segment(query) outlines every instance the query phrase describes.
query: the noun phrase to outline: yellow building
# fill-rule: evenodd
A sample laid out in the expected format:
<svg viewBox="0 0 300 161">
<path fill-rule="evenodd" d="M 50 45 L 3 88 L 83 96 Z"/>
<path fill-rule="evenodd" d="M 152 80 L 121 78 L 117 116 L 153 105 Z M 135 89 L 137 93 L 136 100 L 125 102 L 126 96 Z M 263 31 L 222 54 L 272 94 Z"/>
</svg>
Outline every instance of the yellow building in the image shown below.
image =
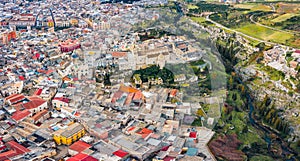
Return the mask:
<svg viewBox="0 0 300 161">
<path fill-rule="evenodd" d="M 69 126 L 69 127 L 65 129 L 61 129 L 55 132 L 53 136 L 54 141 L 59 145 L 63 144 L 66 145 L 70 145 L 85 135 L 85 133 L 86 133 L 84 128 L 83 125 L 82 125 L 78 123 L 75 123 Z"/>
<path fill-rule="evenodd" d="M 78 20 L 76 19 L 71 19 L 70 21 L 71 25 L 72 25 L 75 26 L 73 25 L 78 25 Z"/>
<path fill-rule="evenodd" d="M 54 22 L 50 21 L 48 23 L 48 27 L 54 27 Z"/>
</svg>

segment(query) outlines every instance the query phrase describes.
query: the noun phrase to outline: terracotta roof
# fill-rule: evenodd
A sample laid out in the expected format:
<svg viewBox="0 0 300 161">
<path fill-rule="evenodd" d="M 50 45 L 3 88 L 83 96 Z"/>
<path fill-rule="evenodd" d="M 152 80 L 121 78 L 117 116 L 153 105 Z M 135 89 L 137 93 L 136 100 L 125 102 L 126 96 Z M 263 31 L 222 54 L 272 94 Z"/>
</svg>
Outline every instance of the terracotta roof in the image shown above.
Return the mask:
<svg viewBox="0 0 300 161">
<path fill-rule="evenodd" d="M 71 79 L 69 77 L 65 76 L 64 78 L 63 76 L 63 81 L 71 81 Z"/>
<path fill-rule="evenodd" d="M 187 48 L 187 45 L 185 44 L 181 44 L 177 46 L 179 49 L 183 49 Z"/>
<path fill-rule="evenodd" d="M 39 73 L 43 73 L 47 75 L 51 74 L 51 73 L 55 71 L 53 70 L 45 70 L 39 69 L 38 71 Z"/>
<path fill-rule="evenodd" d="M 129 93 L 126 99 L 125 104 L 125 105 L 129 105 L 132 101 L 134 94 L 135 93 Z"/>
<path fill-rule="evenodd" d="M 69 148 L 69 149 L 79 152 L 81 152 L 85 150 L 90 148 L 91 146 L 91 145 L 84 142 L 80 140 L 72 144 Z"/>
<path fill-rule="evenodd" d="M 133 98 L 133 100 L 141 100 L 143 96 L 143 95 L 141 91 L 137 91 L 139 92 L 136 92 Z"/>
<path fill-rule="evenodd" d="M 135 129 L 137 127 L 133 126 L 127 129 L 129 130 L 126 131 L 130 131 L 129 132 Z"/>
<path fill-rule="evenodd" d="M 5 98 L 5 100 L 11 99 L 11 98 L 16 96 L 21 94 L 13 94 Z"/>
<path fill-rule="evenodd" d="M 0 160 L 2 161 L 3 159 L 3 161 L 10 158 L 15 156 L 18 155 L 15 151 L 11 150 L 1 153 L 0 154 Z"/>
<path fill-rule="evenodd" d="M 32 96 L 33 97 L 28 97 L 30 101 L 26 103 L 23 104 L 23 108 L 24 107 L 27 109 L 31 109 L 36 108 L 40 106 L 45 103 L 47 102 L 41 98 Z"/>
<path fill-rule="evenodd" d="M 119 58 L 127 56 L 127 53 L 125 52 L 112 52 L 112 57 Z"/>
<path fill-rule="evenodd" d="M 177 92 L 177 89 L 172 89 L 170 92 L 170 96 L 172 97 L 176 96 Z"/>
<path fill-rule="evenodd" d="M 14 141 L 10 141 L 6 143 L 9 148 L 10 146 L 10 149 L 12 149 L 18 154 L 23 154 L 29 152 L 30 152 L 30 150 Z"/>
<path fill-rule="evenodd" d="M 19 76 L 20 81 L 21 80 L 25 80 L 24 76 Z"/>
<path fill-rule="evenodd" d="M 132 93 L 138 92 L 139 90 L 134 88 L 123 85 L 121 85 L 119 89 L 119 91 L 125 92 Z"/>
<path fill-rule="evenodd" d="M 69 161 L 97 161 L 99 160 L 95 158 L 86 154 L 80 153 L 79 153 L 74 156 L 66 160 Z"/>
<path fill-rule="evenodd" d="M 70 101 L 70 99 L 63 97 L 56 97 L 52 100 L 56 100 L 61 101 L 67 103 L 71 102 Z"/>
<path fill-rule="evenodd" d="M 41 94 L 43 89 L 40 88 L 38 89 L 34 92 L 34 95 L 40 95 Z"/>
<path fill-rule="evenodd" d="M 10 97 L 6 97 L 6 100 L 11 102 L 12 104 L 19 101 L 23 100 L 25 97 L 23 94 L 16 94 L 11 97 L 9 96 Z"/>
<path fill-rule="evenodd" d="M 11 120 L 12 119 L 16 121 L 19 121 L 25 118 L 32 113 L 27 109 L 26 109 L 22 111 L 18 111 L 12 114 L 14 115 L 11 116 Z"/>
<path fill-rule="evenodd" d="M 123 158 L 129 154 L 129 153 L 126 152 L 122 150 L 118 150 L 119 151 L 115 151 L 113 154 L 121 158 Z"/>
<path fill-rule="evenodd" d="M 152 130 L 145 128 L 144 128 L 140 131 L 136 133 L 141 134 L 149 134 L 153 132 Z"/>
<path fill-rule="evenodd" d="M 43 110 L 40 112 L 39 112 L 32 117 L 33 120 L 36 121 L 38 120 L 43 116 L 48 113 L 48 110 L 45 109 Z"/>
</svg>

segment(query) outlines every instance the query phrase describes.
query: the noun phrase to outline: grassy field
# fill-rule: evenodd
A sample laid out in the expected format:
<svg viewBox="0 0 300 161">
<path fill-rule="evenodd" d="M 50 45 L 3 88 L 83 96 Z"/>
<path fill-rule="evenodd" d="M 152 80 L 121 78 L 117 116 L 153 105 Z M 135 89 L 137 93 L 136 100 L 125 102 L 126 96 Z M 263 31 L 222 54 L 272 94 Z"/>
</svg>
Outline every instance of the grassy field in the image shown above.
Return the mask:
<svg viewBox="0 0 300 161">
<path fill-rule="evenodd" d="M 188 4 L 188 6 L 187 4 L 188 9 L 195 9 L 199 8 L 195 5 Z"/>
<path fill-rule="evenodd" d="M 246 24 L 241 27 L 236 29 L 236 30 L 246 34 L 253 37 L 267 41 L 275 42 L 278 43 L 282 43 L 282 44 L 286 43 L 286 41 L 294 37 L 293 36 L 293 35 L 288 33 L 277 31 L 275 31 L 271 29 L 261 26 L 259 26 L 255 24 Z"/>
<path fill-rule="evenodd" d="M 202 23 L 206 21 L 207 20 L 203 17 L 191 17 L 192 20 L 198 23 Z"/>
<path fill-rule="evenodd" d="M 291 13 L 287 13 L 282 15 L 281 15 L 276 18 L 270 21 L 277 23 L 275 22 L 282 22 L 288 20 L 288 19 L 298 15 L 298 14 Z"/>
<path fill-rule="evenodd" d="M 252 11 L 272 11 L 272 8 L 271 7 L 266 5 L 260 4 L 250 3 L 252 4 L 248 3 L 243 3 L 245 4 L 237 4 L 233 6 L 236 8 L 250 9 Z"/>
<path fill-rule="evenodd" d="M 273 161 L 274 159 L 268 156 L 258 155 L 257 156 L 253 156 L 250 160 L 251 161 Z"/>
</svg>

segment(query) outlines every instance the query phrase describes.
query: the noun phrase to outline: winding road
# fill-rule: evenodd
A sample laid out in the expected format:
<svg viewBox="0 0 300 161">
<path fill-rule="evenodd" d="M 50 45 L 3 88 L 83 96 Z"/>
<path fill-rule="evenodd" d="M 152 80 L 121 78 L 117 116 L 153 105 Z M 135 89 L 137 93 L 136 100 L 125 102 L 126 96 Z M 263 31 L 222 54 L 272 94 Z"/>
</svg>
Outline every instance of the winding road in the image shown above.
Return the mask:
<svg viewBox="0 0 300 161">
<path fill-rule="evenodd" d="M 259 26 L 260 26 L 276 31 L 283 32 L 291 34 L 296 34 L 300 32 L 293 31 L 283 30 L 275 28 L 265 25 L 262 24 L 258 22 L 253 20 L 253 16 L 257 15 L 255 14 L 254 14 L 250 16 L 250 21 L 255 24 Z"/>
<path fill-rule="evenodd" d="M 280 46 L 285 48 L 289 48 L 291 46 L 288 46 L 281 44 L 268 41 L 267 41 L 253 37 L 249 35 L 243 33 L 233 29 L 231 29 L 219 23 L 214 21 L 209 18 L 210 15 L 208 15 L 207 17 L 206 15 L 206 20 L 214 24 L 218 27 L 229 31 L 237 33 L 237 34 L 242 36 L 259 42 L 263 42 L 267 45 L 275 45 Z M 260 24 L 262 26 L 267 27 L 273 30 L 279 30 L 277 31 L 288 32 L 286 31 L 285 31 L 277 29 L 267 26 Z M 250 19 L 252 22 L 251 18 Z M 255 22 L 254 20 L 253 23 Z M 294 34 L 293 32 L 292 34 Z"/>
<path fill-rule="evenodd" d="M 229 31 L 234 32 L 238 34 L 248 38 L 256 41 L 263 42 L 266 44 L 273 45 L 279 45 L 279 44 L 263 40 L 250 36 L 241 32 L 237 31 L 233 29 L 231 29 L 221 24 L 214 21 L 209 18 L 210 15 L 207 15 L 206 18 L 206 20 L 216 25 L 217 27 L 222 28 Z"/>
</svg>

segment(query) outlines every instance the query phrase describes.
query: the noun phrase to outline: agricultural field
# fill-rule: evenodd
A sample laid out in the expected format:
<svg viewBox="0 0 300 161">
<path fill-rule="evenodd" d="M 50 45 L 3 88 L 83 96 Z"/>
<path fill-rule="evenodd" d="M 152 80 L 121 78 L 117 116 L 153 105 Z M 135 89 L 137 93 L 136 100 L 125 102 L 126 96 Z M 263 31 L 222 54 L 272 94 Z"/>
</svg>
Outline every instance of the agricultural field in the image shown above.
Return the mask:
<svg viewBox="0 0 300 161">
<path fill-rule="evenodd" d="M 259 26 L 255 24 L 249 24 L 251 23 L 244 25 L 236 29 L 236 30 L 244 33 L 250 36 L 267 41 L 268 41 L 285 44 L 287 40 L 291 40 L 289 39 L 293 38 L 293 34 L 277 31 L 261 26 Z"/>
<path fill-rule="evenodd" d="M 234 8 L 248 9 L 252 11 L 272 11 L 272 8 L 270 6 L 261 4 L 251 3 L 245 3 L 243 4 L 238 4 L 234 5 Z"/>
<path fill-rule="evenodd" d="M 187 5 L 188 9 L 197 9 L 198 7 L 199 6 L 189 4 Z"/>
<path fill-rule="evenodd" d="M 207 20 L 203 17 L 191 17 L 192 20 L 200 24 L 206 21 Z"/>
<path fill-rule="evenodd" d="M 270 21 L 277 23 L 275 22 L 282 22 L 287 20 L 295 16 L 300 15 L 300 14 L 288 13 L 281 15 Z"/>
<path fill-rule="evenodd" d="M 277 4 L 276 5 L 276 9 L 277 7 L 276 12 L 279 13 L 300 13 L 300 3 L 279 3 Z"/>
</svg>

